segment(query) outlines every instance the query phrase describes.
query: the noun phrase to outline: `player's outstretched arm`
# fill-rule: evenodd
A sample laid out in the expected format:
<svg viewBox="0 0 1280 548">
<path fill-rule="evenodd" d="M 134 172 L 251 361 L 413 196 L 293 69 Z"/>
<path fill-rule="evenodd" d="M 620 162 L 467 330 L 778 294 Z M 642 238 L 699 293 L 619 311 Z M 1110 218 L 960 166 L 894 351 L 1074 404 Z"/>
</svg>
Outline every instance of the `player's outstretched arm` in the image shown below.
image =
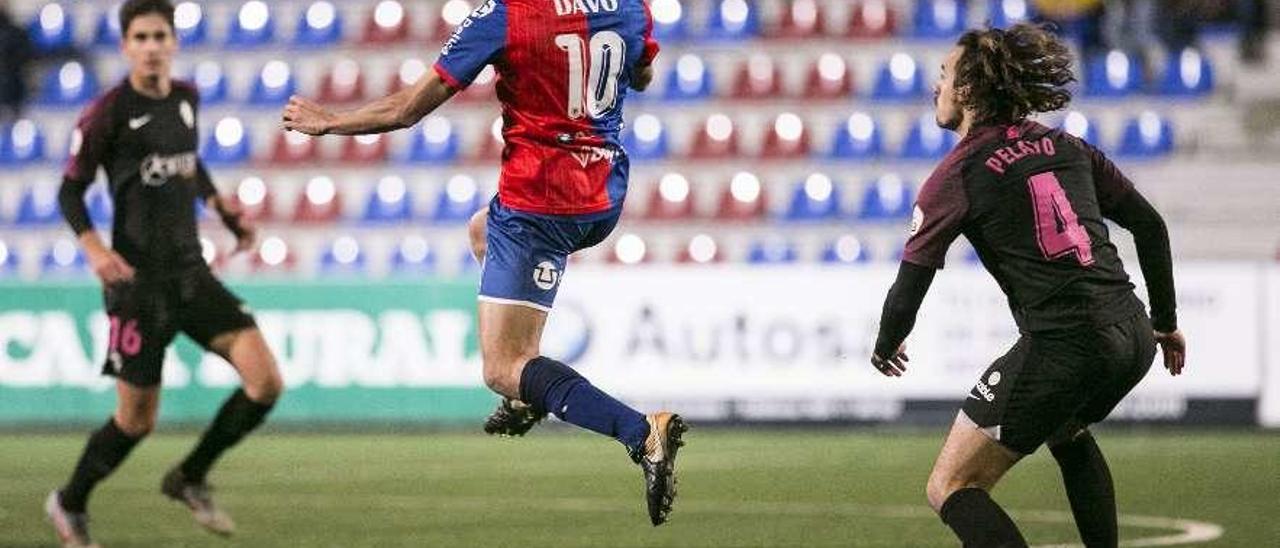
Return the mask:
<svg viewBox="0 0 1280 548">
<path fill-rule="evenodd" d="M 879 331 L 871 362 L 885 376 L 901 376 L 906 370 L 905 362 L 909 361 L 904 349 L 903 343 L 914 326 L 919 309 L 936 273 L 935 269 L 903 261 L 901 265 L 894 283 L 887 294 L 883 308 Z"/>
<path fill-rule="evenodd" d="M 257 240 L 257 229 L 243 214 L 243 210 L 236 204 L 228 201 L 219 196 L 206 167 L 202 161 L 198 163 L 196 183 L 199 196 L 203 199 L 206 206 L 216 212 L 225 227 L 236 237 L 237 243 L 234 253 L 253 250 Z"/>
<path fill-rule="evenodd" d="M 1172 268 L 1171 246 L 1166 223 L 1160 213 L 1134 188 L 1103 213 L 1133 234 L 1140 267 L 1147 285 L 1153 327 L 1162 350 L 1165 366 L 1172 375 L 1179 375 L 1185 363 L 1185 339 L 1178 329 L 1176 314 L 1176 296 Z"/>
<path fill-rule="evenodd" d="M 328 134 L 355 135 L 383 133 L 413 126 L 453 96 L 455 92 L 435 71 L 429 71 L 414 85 L 350 111 L 334 112 L 319 104 L 298 96 L 291 97 L 282 114 L 284 129 L 316 136 Z"/>
</svg>

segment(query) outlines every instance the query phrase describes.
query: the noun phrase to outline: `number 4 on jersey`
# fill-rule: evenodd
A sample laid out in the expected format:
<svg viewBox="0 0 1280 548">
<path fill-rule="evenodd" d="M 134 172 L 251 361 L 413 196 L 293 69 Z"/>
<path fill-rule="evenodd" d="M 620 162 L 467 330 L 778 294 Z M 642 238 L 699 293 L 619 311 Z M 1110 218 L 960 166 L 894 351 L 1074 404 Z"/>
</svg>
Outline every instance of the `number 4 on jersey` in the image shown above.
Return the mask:
<svg viewBox="0 0 1280 548">
<path fill-rule="evenodd" d="M 1037 240 L 1046 259 L 1057 259 L 1073 253 L 1082 266 L 1091 266 L 1094 261 L 1092 254 L 1090 238 L 1085 228 L 1081 226 L 1062 186 L 1054 173 L 1046 172 L 1029 177 L 1028 184 L 1032 199 L 1037 231 Z"/>
<path fill-rule="evenodd" d="M 600 118 L 615 106 L 618 94 L 619 80 L 626 57 L 625 42 L 619 34 L 613 31 L 601 31 L 591 36 L 589 43 L 576 34 L 562 34 L 555 37 L 555 44 L 568 54 L 568 98 L 567 113 L 571 120 L 581 119 L 585 113 L 592 118 Z"/>
</svg>

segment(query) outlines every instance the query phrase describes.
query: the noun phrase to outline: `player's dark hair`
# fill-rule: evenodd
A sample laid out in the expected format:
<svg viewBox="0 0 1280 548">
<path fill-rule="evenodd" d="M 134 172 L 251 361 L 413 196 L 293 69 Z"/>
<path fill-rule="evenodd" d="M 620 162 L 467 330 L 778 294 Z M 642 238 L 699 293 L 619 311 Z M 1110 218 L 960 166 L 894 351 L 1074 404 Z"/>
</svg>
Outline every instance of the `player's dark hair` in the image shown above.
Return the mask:
<svg viewBox="0 0 1280 548">
<path fill-rule="evenodd" d="M 128 0 L 120 7 L 119 18 L 121 33 L 126 34 L 130 23 L 137 17 L 150 14 L 159 14 L 167 21 L 171 29 L 175 29 L 175 8 L 169 0 Z"/>
<path fill-rule="evenodd" d="M 1031 24 L 1018 24 L 1007 29 L 993 28 L 967 31 L 956 42 L 963 50 L 956 64 L 954 78 L 960 104 L 974 113 L 977 124 L 1014 123 L 1034 113 L 1054 111 L 1065 107 L 1071 99 L 1071 92 L 1064 86 L 1075 81 L 1070 50 L 1058 37 L 1045 27 Z"/>
</svg>

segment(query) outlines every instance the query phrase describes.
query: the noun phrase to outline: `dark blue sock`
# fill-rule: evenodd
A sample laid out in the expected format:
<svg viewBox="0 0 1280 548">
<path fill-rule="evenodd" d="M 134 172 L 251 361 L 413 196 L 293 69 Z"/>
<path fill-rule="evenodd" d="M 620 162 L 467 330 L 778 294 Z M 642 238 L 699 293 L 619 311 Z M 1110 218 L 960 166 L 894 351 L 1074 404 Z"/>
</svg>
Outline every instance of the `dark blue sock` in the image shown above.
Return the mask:
<svg viewBox="0 0 1280 548">
<path fill-rule="evenodd" d="M 645 416 L 601 391 L 570 367 L 542 356 L 528 362 L 523 369 L 520 386 L 520 399 L 538 410 L 550 412 L 563 421 L 612 437 L 633 451 L 641 448 L 650 430 Z"/>
</svg>

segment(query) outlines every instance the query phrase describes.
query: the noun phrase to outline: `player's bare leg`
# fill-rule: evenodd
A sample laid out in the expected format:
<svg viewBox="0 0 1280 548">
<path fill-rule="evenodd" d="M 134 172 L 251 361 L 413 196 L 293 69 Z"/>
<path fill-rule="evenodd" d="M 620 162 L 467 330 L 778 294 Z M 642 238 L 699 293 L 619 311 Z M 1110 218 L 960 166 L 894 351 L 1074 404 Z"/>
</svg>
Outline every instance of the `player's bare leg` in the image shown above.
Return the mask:
<svg viewBox="0 0 1280 548">
<path fill-rule="evenodd" d="M 1107 462 L 1090 431 L 1079 423 L 1073 422 L 1065 426 L 1051 437 L 1046 443 L 1059 466 L 1072 510 L 1082 542 L 1087 546 L 1104 548 L 1118 546 L 1118 530 L 1116 502 L 1113 481 Z"/>
<path fill-rule="evenodd" d="M 45 502 L 45 512 L 63 546 L 72 547 L 96 546 L 89 535 L 87 505 L 88 497 L 94 486 L 109 475 L 121 464 L 138 442 L 154 429 L 158 413 L 160 386 L 138 387 L 118 379 L 117 385 L 117 407 L 111 419 L 90 437 L 70 481 L 65 486 L 50 493 Z"/>
<path fill-rule="evenodd" d="M 281 393 L 283 384 L 275 360 L 259 330 L 255 328 L 247 328 L 218 336 L 209 343 L 209 349 L 231 362 L 241 377 L 243 386 L 226 401 L 216 417 L 197 445 L 184 461 L 167 473 L 160 489 L 166 496 L 187 506 L 198 524 L 213 533 L 226 536 L 235 531 L 234 521 L 214 503 L 206 475 L 217 458 L 261 423 Z"/>
<path fill-rule="evenodd" d="M 544 414 L 549 411 L 562 420 L 614 438 L 627 446 L 633 460 L 641 465 L 645 474 L 648 511 L 653 525 L 659 525 L 666 521 L 675 497 L 675 457 L 686 427 L 679 415 L 663 412 L 644 416 L 605 394 L 567 366 L 540 355 L 540 341 L 547 316 L 546 312 L 527 306 L 481 301 L 479 306 L 480 342 L 484 365 L 484 381 L 491 389 L 508 398 L 526 401 L 535 413 Z"/>
<path fill-rule="evenodd" d="M 929 504 L 966 545 L 1000 547 L 1026 547 L 1026 542 L 1011 519 L 989 496 L 989 492 L 1006 472 L 1021 459 L 1020 455 L 1006 448 L 986 435 L 964 414 L 960 413 L 953 425 L 930 475 L 926 490 Z"/>
</svg>

